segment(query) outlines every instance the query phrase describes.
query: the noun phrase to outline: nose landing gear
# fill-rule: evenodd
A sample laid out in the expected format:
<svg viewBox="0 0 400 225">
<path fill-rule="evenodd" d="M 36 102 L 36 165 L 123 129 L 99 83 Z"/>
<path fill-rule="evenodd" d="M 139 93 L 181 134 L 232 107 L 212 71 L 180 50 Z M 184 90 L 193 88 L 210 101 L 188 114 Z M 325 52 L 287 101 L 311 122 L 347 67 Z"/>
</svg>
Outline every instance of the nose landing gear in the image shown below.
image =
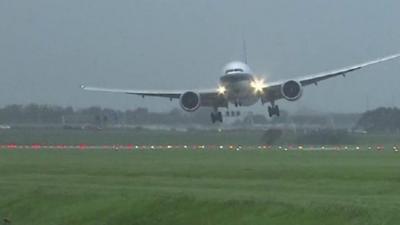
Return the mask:
<svg viewBox="0 0 400 225">
<path fill-rule="evenodd" d="M 218 111 L 215 111 L 211 113 L 211 120 L 213 124 L 217 122 L 221 122 L 222 124 L 223 120 L 222 113 Z"/>
<path fill-rule="evenodd" d="M 268 107 L 268 111 L 269 117 L 271 117 L 275 115 L 278 117 L 280 116 L 280 111 L 278 105 L 271 104 L 273 105 L 269 106 Z"/>
<path fill-rule="evenodd" d="M 237 99 L 234 103 L 234 106 L 237 107 L 241 107 L 242 105 L 242 103 L 238 100 Z"/>
</svg>

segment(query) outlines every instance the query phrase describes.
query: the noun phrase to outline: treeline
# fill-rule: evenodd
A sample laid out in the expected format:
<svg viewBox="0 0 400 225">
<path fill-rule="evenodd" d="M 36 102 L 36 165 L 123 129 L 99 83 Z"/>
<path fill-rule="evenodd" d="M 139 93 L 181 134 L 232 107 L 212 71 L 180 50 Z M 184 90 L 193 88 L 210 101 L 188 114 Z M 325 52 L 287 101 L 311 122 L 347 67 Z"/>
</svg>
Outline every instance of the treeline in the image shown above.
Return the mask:
<svg viewBox="0 0 400 225">
<path fill-rule="evenodd" d="M 353 135 L 346 130 L 335 129 L 325 129 L 311 130 L 308 132 L 301 133 L 303 132 L 296 133 L 292 131 L 286 131 L 278 129 L 270 129 L 265 131 L 261 139 L 261 142 L 268 145 L 281 144 L 287 143 L 305 145 L 322 144 L 320 145 L 343 144 L 353 144 L 356 142 L 355 137 L 357 137 Z"/>
<path fill-rule="evenodd" d="M 201 108 L 193 113 L 187 113 L 180 109 L 174 109 L 168 112 L 151 112 L 145 108 L 138 108 L 131 110 L 117 110 L 108 108 L 94 107 L 75 109 L 72 107 L 66 107 L 50 105 L 31 104 L 27 105 L 18 105 L 14 104 L 0 108 L 0 124 L 16 125 L 23 124 L 46 125 L 50 124 L 55 125 L 77 125 L 88 124 L 97 126 L 120 125 L 164 125 L 189 124 L 210 125 L 210 108 Z M 262 114 L 255 114 L 251 113 L 234 118 L 234 125 L 241 127 L 245 126 L 249 127 L 253 127 L 253 125 L 270 126 L 285 124 L 297 128 L 310 130 L 329 129 L 333 130 L 344 129 L 348 130 L 351 129 L 371 133 L 400 133 L 400 108 L 381 108 L 369 111 L 362 114 L 336 114 L 290 115 L 283 110 L 281 117 L 275 117 L 271 120 Z"/>
<path fill-rule="evenodd" d="M 356 126 L 356 130 L 357 129 L 365 130 L 366 132 L 383 133 L 400 133 L 400 109 L 395 107 L 381 107 L 376 109 L 365 112 L 359 120 Z"/>
<path fill-rule="evenodd" d="M 35 104 L 23 105 L 19 105 L 13 104 L 0 109 L 0 123 L 9 123 L 13 124 L 30 123 L 62 123 L 62 116 L 74 115 L 75 111 L 72 107 L 64 107 L 49 105 L 41 105 Z"/>
<path fill-rule="evenodd" d="M 28 104 L 30 105 L 18 105 L 14 104 L 0 108 L 0 124 L 82 124 L 105 125 L 128 124 L 140 125 L 147 124 L 171 124 L 186 123 L 209 124 L 209 111 L 205 109 L 190 114 L 178 109 L 174 109 L 165 113 L 150 112 L 145 108 L 137 108 L 133 110 L 128 110 L 124 111 L 107 108 L 96 107 L 92 107 L 80 109 L 75 109 L 71 107 L 65 107 L 50 105 Z"/>
</svg>

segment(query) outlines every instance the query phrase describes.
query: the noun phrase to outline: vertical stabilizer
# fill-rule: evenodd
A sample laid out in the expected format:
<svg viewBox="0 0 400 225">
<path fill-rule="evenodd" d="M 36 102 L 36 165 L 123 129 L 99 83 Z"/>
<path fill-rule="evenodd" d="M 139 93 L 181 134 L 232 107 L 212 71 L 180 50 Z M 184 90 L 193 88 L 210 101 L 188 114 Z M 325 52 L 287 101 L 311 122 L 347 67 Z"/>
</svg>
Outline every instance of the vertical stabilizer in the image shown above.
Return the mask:
<svg viewBox="0 0 400 225">
<path fill-rule="evenodd" d="M 243 46 L 242 45 L 243 49 L 243 60 L 247 65 L 248 63 L 247 48 L 247 46 L 245 38 L 243 36 L 243 44 L 242 42 Z"/>
</svg>

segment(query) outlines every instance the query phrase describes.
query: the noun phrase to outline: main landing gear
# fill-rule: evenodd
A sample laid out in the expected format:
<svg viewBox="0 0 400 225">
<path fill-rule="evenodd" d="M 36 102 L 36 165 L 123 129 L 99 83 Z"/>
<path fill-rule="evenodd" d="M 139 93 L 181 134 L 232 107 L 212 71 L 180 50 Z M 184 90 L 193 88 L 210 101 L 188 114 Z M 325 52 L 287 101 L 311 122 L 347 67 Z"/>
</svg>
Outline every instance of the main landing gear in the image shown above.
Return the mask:
<svg viewBox="0 0 400 225">
<path fill-rule="evenodd" d="M 211 120 L 213 124 L 217 122 L 221 122 L 222 124 L 223 120 L 223 117 L 221 112 L 215 110 L 215 112 L 214 110 L 211 114 Z"/>
<path fill-rule="evenodd" d="M 239 111 L 226 111 L 226 115 L 227 117 L 231 117 L 240 116 L 241 112 Z"/>
<path fill-rule="evenodd" d="M 278 105 L 271 104 L 273 105 L 269 106 L 268 107 L 268 111 L 269 117 L 271 117 L 275 115 L 279 117 L 280 115 L 280 111 Z"/>
<path fill-rule="evenodd" d="M 211 119 L 212 123 L 221 122 L 222 124 L 223 120 L 223 116 L 222 113 L 216 110 L 211 113 Z M 234 117 L 238 116 L 237 117 L 241 115 L 241 112 L 239 111 L 226 111 L 225 116 L 228 117 Z"/>
</svg>

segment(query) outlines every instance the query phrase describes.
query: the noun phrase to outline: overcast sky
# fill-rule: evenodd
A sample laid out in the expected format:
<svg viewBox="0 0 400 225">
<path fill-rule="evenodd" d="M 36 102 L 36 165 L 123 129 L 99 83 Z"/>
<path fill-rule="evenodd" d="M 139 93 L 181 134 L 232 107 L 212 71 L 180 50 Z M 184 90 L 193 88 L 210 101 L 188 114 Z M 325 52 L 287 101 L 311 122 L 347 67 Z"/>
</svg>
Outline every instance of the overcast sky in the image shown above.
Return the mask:
<svg viewBox="0 0 400 225">
<path fill-rule="evenodd" d="M 333 1 L 315 0 L 300 1 L 190 0 L 95 0 L 1 0 L 0 8 L 0 106 L 11 104 L 40 103 L 79 107 L 95 105 L 125 109 L 143 106 L 156 111 L 178 107 L 177 102 L 115 94 L 83 92 L 78 88 L 81 83 L 100 86 L 139 89 L 195 89 L 216 87 L 223 65 L 231 60 L 241 59 L 242 39 L 243 33 L 247 40 L 249 63 L 253 70 L 271 80 L 279 80 L 337 68 L 373 59 L 400 51 L 400 0 L 337 0 Z M 281 108 L 297 111 L 307 108 L 328 112 L 359 112 L 379 106 L 400 106 L 400 59 L 355 72 L 352 76 L 330 80 L 305 88 L 303 98 L 294 103 L 281 102 Z"/>
</svg>

